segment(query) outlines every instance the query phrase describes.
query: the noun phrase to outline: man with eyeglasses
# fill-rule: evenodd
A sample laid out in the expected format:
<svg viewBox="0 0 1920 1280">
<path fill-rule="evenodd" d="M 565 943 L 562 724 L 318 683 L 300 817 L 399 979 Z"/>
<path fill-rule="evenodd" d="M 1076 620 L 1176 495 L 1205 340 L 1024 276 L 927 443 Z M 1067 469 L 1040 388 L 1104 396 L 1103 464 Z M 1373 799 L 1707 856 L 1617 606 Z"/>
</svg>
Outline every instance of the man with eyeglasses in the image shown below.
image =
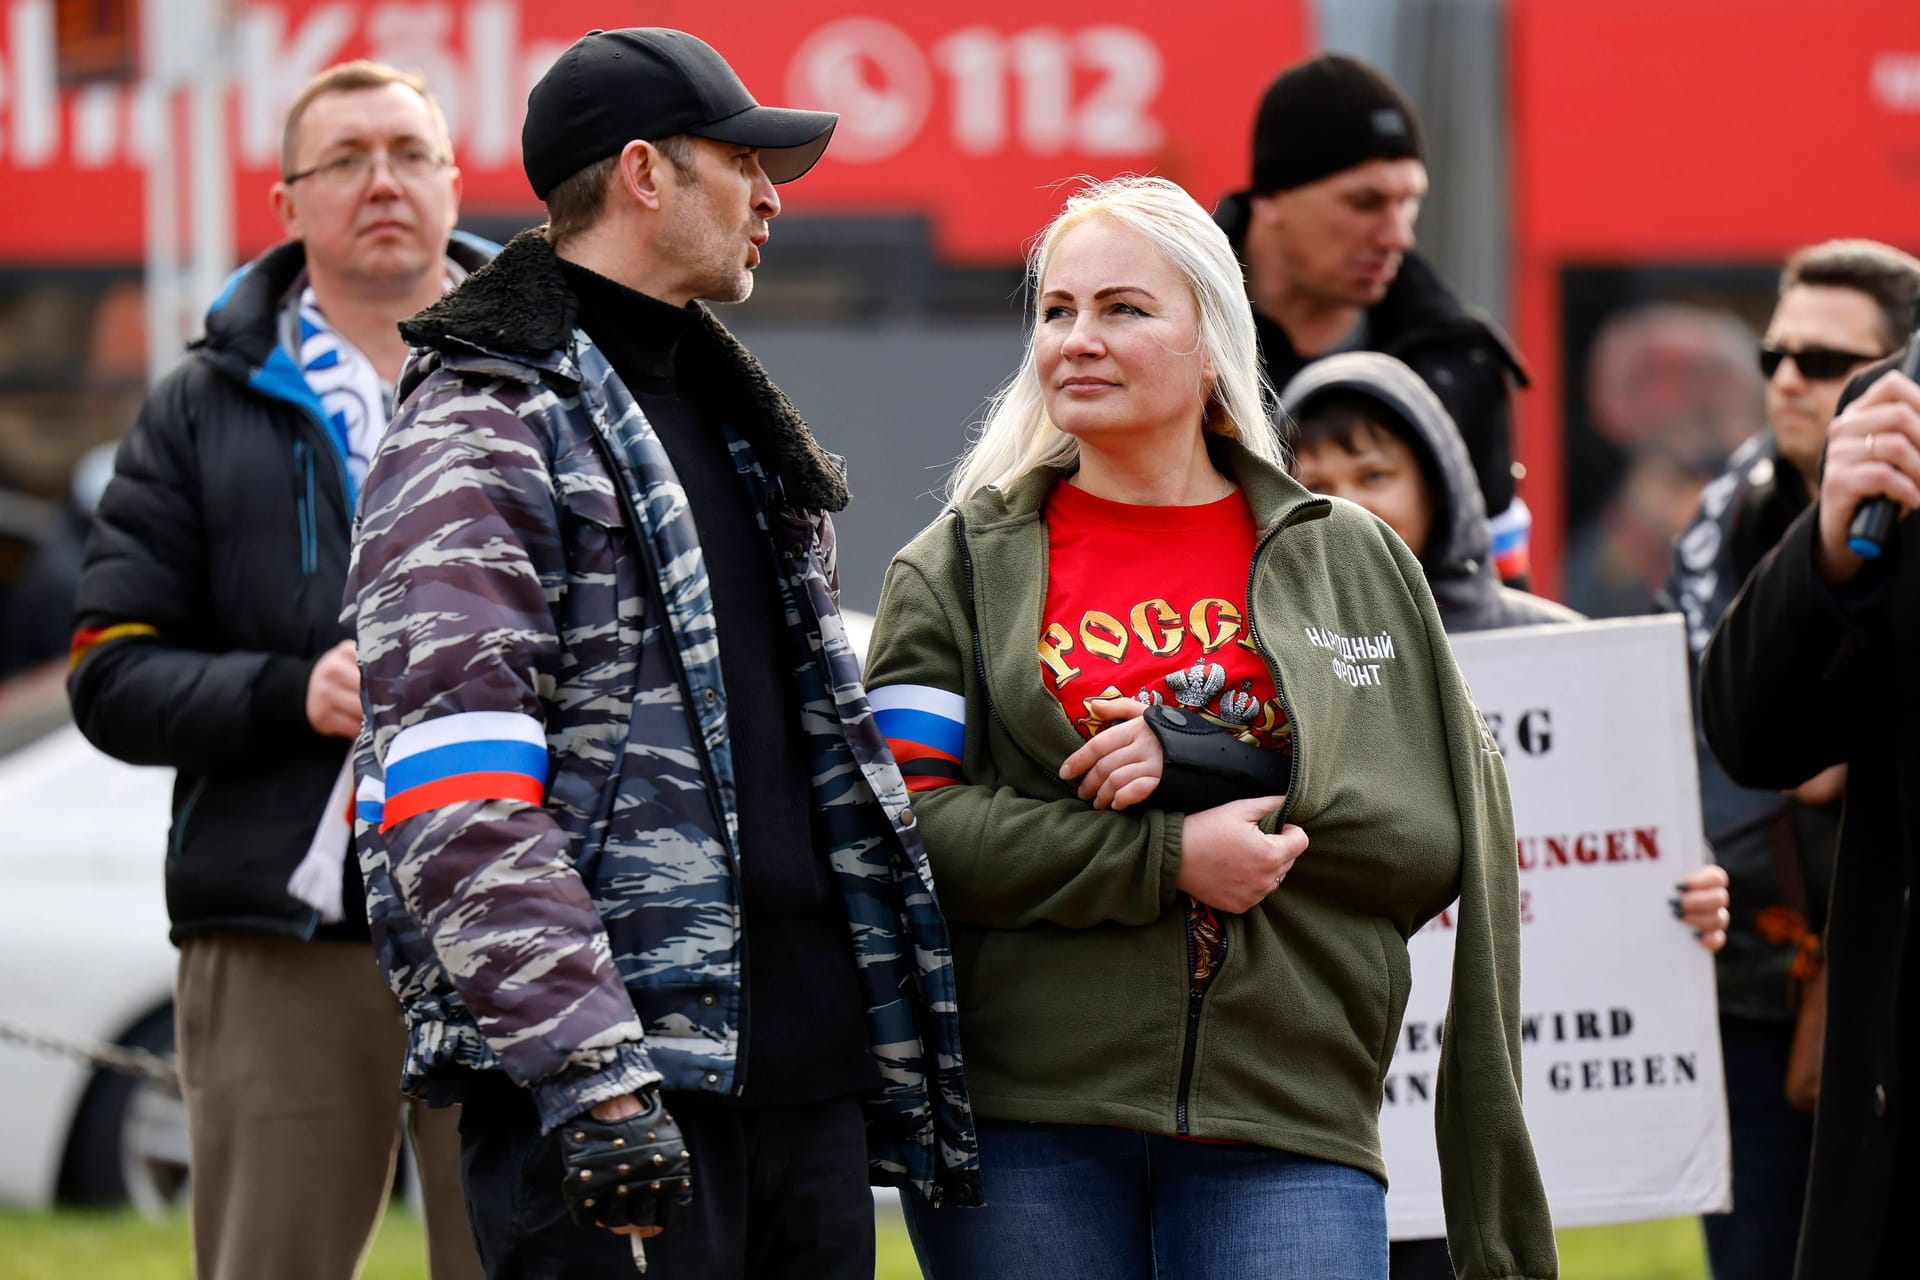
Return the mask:
<svg viewBox="0 0 1920 1280">
<path fill-rule="evenodd" d="M 1730 882 L 1728 941 L 1716 959 L 1735 1192 L 1733 1212 L 1702 1219 L 1715 1280 L 1785 1280 L 1792 1275 L 1812 1143 L 1813 1117 L 1788 1103 L 1783 1087 L 1795 1028 L 1797 958 L 1822 929 L 1833 875 L 1845 766 L 1795 780 L 1792 791 L 1750 790 L 1734 783 L 1701 736 L 1697 750 L 1707 837 Z M 1752 573 L 1816 496 L 1828 429 L 1849 377 L 1901 346 L 1920 296 L 1920 260 L 1874 241 L 1838 240 L 1803 248 L 1791 256 L 1782 272 L 1778 301 L 1759 351 L 1769 428 L 1739 446 L 1721 475 L 1704 489 L 1696 515 L 1677 543 L 1665 597 L 1685 615 L 1689 646 L 1697 665 L 1718 623 Z"/>
<path fill-rule="evenodd" d="M 77 595 L 69 690 L 77 723 L 93 743 L 120 759 L 178 770 L 165 881 L 174 942 L 180 949 L 174 1016 L 189 1127 L 195 1271 L 200 1280 L 351 1280 L 383 1216 L 400 1137 L 406 1026 L 376 962 L 349 819 L 348 752 L 363 720 L 354 645 L 339 618 L 358 492 L 391 412 L 392 390 L 408 350 L 396 326 L 489 260 L 493 247 L 453 233 L 461 187 L 445 120 L 422 80 L 375 63 L 331 67 L 303 88 L 285 118 L 280 179 L 269 196 L 288 238 L 236 273 L 206 315 L 206 337 L 153 391 L 117 456 L 116 473 L 100 502 Z M 456 1114 L 414 1106 L 407 1113 L 427 1206 L 432 1275 L 439 1280 L 480 1274 L 458 1184 Z"/>
</svg>

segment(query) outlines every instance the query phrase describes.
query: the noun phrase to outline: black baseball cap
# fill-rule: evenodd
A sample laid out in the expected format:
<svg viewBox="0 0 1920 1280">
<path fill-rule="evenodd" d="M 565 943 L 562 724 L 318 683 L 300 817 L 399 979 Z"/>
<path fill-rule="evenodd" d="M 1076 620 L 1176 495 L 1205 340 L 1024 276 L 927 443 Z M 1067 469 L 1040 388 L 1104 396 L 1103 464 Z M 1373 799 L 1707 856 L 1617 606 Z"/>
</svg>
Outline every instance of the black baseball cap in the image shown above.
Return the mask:
<svg viewBox="0 0 1920 1280">
<path fill-rule="evenodd" d="M 556 185 L 588 165 L 617 153 L 629 142 L 686 134 L 760 149 L 761 166 L 776 185 L 804 176 L 824 152 L 839 118 L 835 113 L 760 106 L 718 52 L 695 36 L 665 27 L 590 31 L 561 55 L 530 92 L 522 135 L 523 165 L 536 196 L 544 200 Z"/>
</svg>

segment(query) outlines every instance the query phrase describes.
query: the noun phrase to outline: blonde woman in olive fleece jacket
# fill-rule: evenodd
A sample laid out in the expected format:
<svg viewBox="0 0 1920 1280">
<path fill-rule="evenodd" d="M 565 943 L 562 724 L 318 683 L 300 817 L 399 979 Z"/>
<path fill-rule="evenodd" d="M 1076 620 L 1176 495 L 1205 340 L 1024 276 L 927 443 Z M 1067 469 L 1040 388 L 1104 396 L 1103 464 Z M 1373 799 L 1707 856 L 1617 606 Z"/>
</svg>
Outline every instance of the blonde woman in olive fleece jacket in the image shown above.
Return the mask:
<svg viewBox="0 0 1920 1280">
<path fill-rule="evenodd" d="M 1450 1247 L 1461 1280 L 1558 1276 L 1551 1222 L 1521 1111 L 1516 864 L 1504 769 L 1452 658 L 1418 562 L 1386 525 L 1351 504 L 1312 496 L 1287 476 L 1263 412 L 1253 333 L 1231 249 L 1200 207 L 1170 182 L 1126 178 L 1077 193 L 1038 243 L 1033 264 L 1037 311 L 1029 353 L 955 477 L 951 508 L 895 558 L 883 590 L 866 673 L 876 717 L 899 758 L 950 927 L 987 1208 L 908 1209 L 908 1223 L 928 1280 L 1250 1276 L 1295 1280 L 1383 1280 L 1388 1268 L 1378 1110 L 1410 983 L 1406 938 L 1459 895 L 1456 958 L 1436 1111 Z"/>
</svg>

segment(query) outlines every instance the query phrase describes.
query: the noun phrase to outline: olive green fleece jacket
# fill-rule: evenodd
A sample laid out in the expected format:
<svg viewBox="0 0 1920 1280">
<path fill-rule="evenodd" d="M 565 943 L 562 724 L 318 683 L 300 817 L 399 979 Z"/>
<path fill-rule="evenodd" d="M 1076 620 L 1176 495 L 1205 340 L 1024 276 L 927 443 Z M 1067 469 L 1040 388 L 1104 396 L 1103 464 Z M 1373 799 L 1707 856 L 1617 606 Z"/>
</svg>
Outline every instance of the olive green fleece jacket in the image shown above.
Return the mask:
<svg viewBox="0 0 1920 1280">
<path fill-rule="evenodd" d="M 872 632 L 868 687 L 929 686 L 965 700 L 963 782 L 916 793 L 913 806 L 953 936 L 963 1045 L 975 1111 L 1002 1120 L 1118 1125 L 1153 1133 L 1241 1140 L 1360 1168 L 1385 1181 L 1377 1116 L 1410 985 L 1406 938 L 1458 896 L 1455 963 L 1435 1107 L 1449 1245 L 1459 1280 L 1558 1275 L 1550 1217 L 1521 1110 L 1517 874 L 1505 770 L 1453 659 L 1418 561 L 1382 522 L 1352 504 L 1317 497 L 1233 443 L 1214 442 L 1214 459 L 1246 493 L 1262 535 L 1249 574 L 1247 638 L 1267 660 L 1294 726 L 1295 769 L 1283 820 L 1303 827 L 1311 841 L 1279 889 L 1244 915 L 1221 915 L 1228 950 L 1196 1013 L 1189 998 L 1186 916 L 1176 899 L 1183 816 L 1150 808 L 1097 811 L 1057 771 L 1082 740 L 1043 681 L 1037 646 L 1048 572 L 1043 504 L 1059 472 L 1037 469 L 1003 490 L 984 490 L 922 532 L 891 564 Z"/>
</svg>

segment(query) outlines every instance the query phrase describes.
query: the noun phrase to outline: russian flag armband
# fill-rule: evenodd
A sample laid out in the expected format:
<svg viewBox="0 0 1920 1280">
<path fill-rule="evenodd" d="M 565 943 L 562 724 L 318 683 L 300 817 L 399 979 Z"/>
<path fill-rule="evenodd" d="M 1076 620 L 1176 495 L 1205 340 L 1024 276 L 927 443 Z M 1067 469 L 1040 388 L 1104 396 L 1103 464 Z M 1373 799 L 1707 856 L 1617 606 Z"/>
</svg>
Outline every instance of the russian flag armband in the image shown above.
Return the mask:
<svg viewBox="0 0 1920 1280">
<path fill-rule="evenodd" d="M 502 712 L 464 712 L 434 718 L 401 730 L 388 746 L 384 764 L 384 802 L 380 811 L 380 828 L 383 832 L 412 817 L 448 805 L 491 800 L 515 800 L 538 806 L 543 802 L 549 760 L 543 725 L 531 716 Z"/>
<path fill-rule="evenodd" d="M 868 699 L 877 723 L 897 762 L 908 790 L 914 793 L 962 782 L 966 710 L 963 696 L 930 686 L 896 685 L 869 690 Z"/>
</svg>

